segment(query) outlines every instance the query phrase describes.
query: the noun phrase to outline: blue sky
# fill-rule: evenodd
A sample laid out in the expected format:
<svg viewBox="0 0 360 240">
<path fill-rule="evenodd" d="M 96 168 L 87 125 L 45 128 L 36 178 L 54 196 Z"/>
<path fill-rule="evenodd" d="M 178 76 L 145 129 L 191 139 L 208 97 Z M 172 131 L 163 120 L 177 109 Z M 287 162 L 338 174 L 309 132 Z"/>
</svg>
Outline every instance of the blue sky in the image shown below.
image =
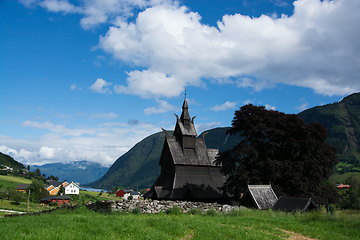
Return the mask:
<svg viewBox="0 0 360 240">
<path fill-rule="evenodd" d="M 236 1 L 232 0 L 184 0 L 180 1 L 164 0 L 23 0 L 17 1 L 5 0 L 0 2 L 0 151 L 10 155 L 24 164 L 38 164 L 84 160 L 96 162 L 108 166 L 143 138 L 159 131 L 161 127 L 172 130 L 176 120 L 173 113 L 180 114 L 186 88 L 190 116 L 197 116 L 195 120 L 198 134 L 209 128 L 230 126 L 235 110 L 248 103 L 265 106 L 286 113 L 296 113 L 315 106 L 336 102 L 349 94 L 360 91 L 360 0 L 336 0 L 332 1 L 302 0 L 295 1 L 275 0 Z"/>
</svg>

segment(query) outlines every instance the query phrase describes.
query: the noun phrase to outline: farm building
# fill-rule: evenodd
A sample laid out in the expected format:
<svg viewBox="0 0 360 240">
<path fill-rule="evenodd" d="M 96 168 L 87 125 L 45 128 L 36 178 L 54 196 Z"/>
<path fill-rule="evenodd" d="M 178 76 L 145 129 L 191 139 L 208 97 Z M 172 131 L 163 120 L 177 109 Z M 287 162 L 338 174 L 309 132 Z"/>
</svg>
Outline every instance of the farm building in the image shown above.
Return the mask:
<svg viewBox="0 0 360 240">
<path fill-rule="evenodd" d="M 264 209 L 268 209 L 272 208 L 275 203 L 278 199 L 276 195 L 271 186 L 272 185 L 248 185 L 248 188 L 244 195 L 242 199 L 241 205 L 250 208 Z"/>
<path fill-rule="evenodd" d="M 306 211 L 318 210 L 318 206 L 315 204 L 311 198 L 303 198 L 285 197 L 280 197 L 277 202 L 276 202 L 272 208 L 274 210 L 278 210 L 290 212 L 300 211 L 303 213 L 308 212 Z"/>
<path fill-rule="evenodd" d="M 139 192 L 132 190 L 123 190 L 121 189 L 117 191 L 116 194 L 117 197 L 120 197 L 124 199 L 128 199 L 128 197 L 132 196 L 132 199 L 139 199 L 140 197 L 140 196 Z"/>
<path fill-rule="evenodd" d="M 26 192 L 26 188 L 31 184 L 18 184 L 16 190 L 17 191 L 26 193 L 24 192 Z"/>
<path fill-rule="evenodd" d="M 40 200 L 40 202 L 44 204 L 48 204 L 52 202 L 55 202 L 59 205 L 61 205 L 65 203 L 68 203 L 71 199 L 70 197 L 63 195 L 61 196 L 51 196 Z"/>
</svg>

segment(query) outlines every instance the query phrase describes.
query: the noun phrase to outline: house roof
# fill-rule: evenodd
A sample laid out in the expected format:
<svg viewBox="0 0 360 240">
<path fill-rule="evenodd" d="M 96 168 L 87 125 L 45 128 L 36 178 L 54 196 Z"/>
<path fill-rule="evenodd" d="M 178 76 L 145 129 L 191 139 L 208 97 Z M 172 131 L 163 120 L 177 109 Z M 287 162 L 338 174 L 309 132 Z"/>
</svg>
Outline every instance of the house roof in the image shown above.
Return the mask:
<svg viewBox="0 0 360 240">
<path fill-rule="evenodd" d="M 272 209 L 277 210 L 279 210 L 291 212 L 300 210 L 301 212 L 305 212 L 308 210 L 317 210 L 318 206 L 313 202 L 311 198 L 304 198 L 284 197 L 280 197 L 277 202 L 276 202 L 272 208 Z"/>
<path fill-rule="evenodd" d="M 63 196 L 52 196 L 45 198 L 44 198 L 39 201 L 44 201 L 59 200 L 70 200 L 71 198 L 65 195 L 61 195 Z"/>
<path fill-rule="evenodd" d="M 79 188 L 79 185 L 76 183 L 72 182 L 68 184 L 63 188 L 69 188 L 70 186 L 71 185 L 77 188 Z"/>
<path fill-rule="evenodd" d="M 18 184 L 16 189 L 19 190 L 26 190 L 26 188 L 31 184 Z"/>
<path fill-rule="evenodd" d="M 63 182 L 56 181 L 54 180 L 50 180 L 52 181 L 48 181 L 48 184 L 49 186 L 52 185 L 55 187 L 59 187 Z"/>
<path fill-rule="evenodd" d="M 278 199 L 276 195 L 271 186 L 272 185 L 248 185 L 248 189 L 243 198 L 242 204 L 243 203 L 248 203 L 248 201 L 252 201 L 258 209 L 267 209 L 272 208 L 275 203 Z"/>
</svg>

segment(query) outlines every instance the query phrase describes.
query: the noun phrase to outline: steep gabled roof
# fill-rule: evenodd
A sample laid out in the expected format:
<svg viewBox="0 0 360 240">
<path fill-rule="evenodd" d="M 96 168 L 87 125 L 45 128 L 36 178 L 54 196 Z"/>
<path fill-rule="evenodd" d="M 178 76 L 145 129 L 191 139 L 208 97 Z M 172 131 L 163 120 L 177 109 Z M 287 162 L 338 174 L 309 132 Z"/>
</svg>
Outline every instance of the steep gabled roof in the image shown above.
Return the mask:
<svg viewBox="0 0 360 240">
<path fill-rule="evenodd" d="M 174 165 L 186 165 L 209 166 L 216 166 L 214 162 L 215 158 L 218 153 L 218 149 L 207 149 L 204 140 L 199 138 L 195 139 L 195 149 L 182 149 L 179 143 L 174 136 L 167 136 L 165 141 L 170 151 L 173 161 Z"/>
<path fill-rule="evenodd" d="M 242 205 L 249 207 L 253 204 L 256 208 L 261 209 L 267 209 L 272 208 L 275 203 L 278 199 L 276 195 L 271 186 L 272 185 L 248 185 L 248 189 L 243 198 Z"/>
<path fill-rule="evenodd" d="M 318 206 L 313 202 L 311 198 L 304 198 L 284 197 L 280 197 L 277 202 L 276 202 L 272 208 L 274 210 L 278 210 L 291 212 L 298 211 L 305 212 L 309 210 L 317 210 Z"/>
</svg>

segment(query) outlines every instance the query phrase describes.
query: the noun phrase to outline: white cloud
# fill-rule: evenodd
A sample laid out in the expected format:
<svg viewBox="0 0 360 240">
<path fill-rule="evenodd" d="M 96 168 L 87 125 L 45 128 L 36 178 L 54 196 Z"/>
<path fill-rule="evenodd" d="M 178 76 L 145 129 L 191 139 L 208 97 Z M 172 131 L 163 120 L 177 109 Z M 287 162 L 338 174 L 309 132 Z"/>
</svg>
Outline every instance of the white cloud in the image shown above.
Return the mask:
<svg viewBox="0 0 360 240">
<path fill-rule="evenodd" d="M 274 106 L 268 105 L 270 104 L 265 104 L 265 108 L 268 110 L 276 110 L 276 107 Z"/>
<path fill-rule="evenodd" d="M 151 124 L 139 122 L 134 125 L 133 120 L 126 123 L 119 122 L 115 123 L 105 123 L 98 126 L 98 128 L 74 128 L 70 129 L 63 126 L 64 132 L 57 129 L 53 123 L 38 123 L 28 121 L 25 125 L 48 130 L 49 132 L 39 137 L 30 140 L 24 139 L 16 139 L 11 137 L 0 135 L 0 151 L 11 156 L 16 160 L 24 164 L 37 164 L 41 165 L 47 163 L 75 161 L 85 160 L 96 162 L 109 167 L 115 160 L 126 152 L 137 143 L 145 137 L 156 132 L 160 131 L 160 127 Z M 73 134 L 65 134 L 65 132 L 73 132 Z M 83 134 L 86 132 L 91 132 L 94 134 Z"/>
<path fill-rule="evenodd" d="M 55 148 L 51 148 L 46 146 L 42 146 L 40 149 L 39 154 L 40 159 L 44 159 L 49 160 L 54 158 L 56 149 Z"/>
<path fill-rule="evenodd" d="M 238 87 L 250 87 L 257 91 L 280 83 L 311 88 L 318 94 L 329 95 L 341 95 L 359 91 L 360 64 L 360 37 L 356 33 L 360 27 L 360 2 L 355 0 L 316 1 L 301 0 L 294 2 L 294 14 L 290 17 L 283 15 L 276 19 L 263 15 L 258 18 L 252 18 L 238 14 L 225 16 L 217 23 L 217 28 L 201 24 L 199 13 L 190 12 L 183 6 L 157 5 L 139 13 L 135 22 L 129 23 L 120 19 L 100 40 L 99 47 L 119 60 L 146 69 L 130 71 L 126 86 L 116 86 L 118 93 L 134 94 L 143 97 L 169 97 L 178 96 L 187 85 L 204 86 L 206 78 L 219 83 L 228 83 L 223 79 L 232 78 L 239 79 L 234 82 Z"/>
<path fill-rule="evenodd" d="M 72 84 L 70 87 L 70 89 L 74 91 L 75 90 L 78 88 L 76 84 Z"/>
<path fill-rule="evenodd" d="M 164 113 L 170 111 L 175 110 L 178 108 L 173 105 L 168 103 L 167 101 L 163 100 L 157 100 L 158 104 L 159 102 L 159 107 L 155 107 L 147 108 L 144 110 L 144 114 L 147 115 L 153 114 Z"/>
<path fill-rule="evenodd" d="M 90 28 L 105 22 L 113 24 L 105 35 L 100 37 L 99 47 L 117 59 L 139 69 L 128 72 L 127 84 L 114 86 L 115 92 L 138 95 L 144 98 L 174 97 L 182 93 L 187 86 L 205 86 L 208 80 L 212 83 L 226 84 L 233 83 L 238 87 L 251 88 L 256 91 L 275 86 L 279 83 L 310 88 L 320 95 L 344 95 L 360 91 L 360 44 L 360 37 L 357 33 L 360 28 L 360 0 L 336 0 L 332 1 L 308 0 L 299 0 L 294 2 L 294 14 L 290 16 L 282 16 L 274 18 L 264 15 L 254 18 L 238 14 L 232 15 L 224 15 L 214 28 L 200 22 L 201 17 L 199 13 L 189 12 L 187 8 L 171 0 L 80 0 L 77 5 L 70 3 L 66 0 L 22 0 L 23 4 L 28 7 L 39 5 L 51 12 L 76 13 L 83 15 L 81 22 L 82 28 Z M 134 22 L 128 22 L 128 17 L 133 16 L 134 9 L 141 10 Z M 93 90 L 101 93 L 110 92 L 108 88 L 94 86 Z M 281 0 L 275 0 L 276 5 L 282 6 L 286 3 Z"/>
<path fill-rule="evenodd" d="M 44 8 L 48 11 L 53 12 L 76 13 L 77 13 L 81 12 L 81 8 L 77 7 L 72 4 L 67 1 L 69 0 L 45 0 L 41 2 L 38 2 L 39 5 Z M 33 2 L 35 1 L 30 1 Z"/>
<path fill-rule="evenodd" d="M 215 105 L 215 106 L 210 108 L 211 110 L 216 111 L 223 111 L 231 109 L 235 109 L 237 104 L 237 102 L 232 102 L 228 101 L 223 104 L 221 105 Z"/>
<path fill-rule="evenodd" d="M 250 99 L 243 101 L 243 104 L 246 105 L 252 103 L 252 100 Z"/>
<path fill-rule="evenodd" d="M 296 107 L 297 110 L 302 111 L 303 111 L 307 109 L 309 104 L 308 103 L 305 103 L 301 104 L 302 105 Z"/>
<path fill-rule="evenodd" d="M 111 92 L 109 88 L 112 84 L 111 82 L 107 82 L 104 80 L 100 78 L 97 78 L 96 82 L 89 87 L 92 91 L 105 94 L 106 93 L 110 93 L 111 95 Z"/>
<path fill-rule="evenodd" d="M 97 130 L 95 129 L 88 128 L 70 129 L 62 125 L 54 125 L 53 123 L 47 122 L 42 122 L 30 121 L 28 120 L 22 123 L 23 128 L 24 127 L 29 127 L 41 129 L 45 129 L 57 134 L 60 134 L 64 136 L 78 136 L 85 135 L 90 134 L 88 135 L 93 135 L 95 134 Z"/>
<path fill-rule="evenodd" d="M 222 124 L 219 122 L 208 122 L 210 123 L 200 124 L 195 124 L 196 129 L 198 133 L 199 134 L 200 134 L 205 131 L 219 126 Z"/>
<path fill-rule="evenodd" d="M 19 0 L 23 5 L 30 8 L 37 6 L 37 5 L 42 7 L 46 10 L 50 12 L 61 12 L 65 14 L 80 14 L 85 16 L 80 20 L 80 25 L 85 29 L 96 27 L 97 25 L 109 22 L 112 22 L 119 18 L 124 19 L 133 16 L 133 9 L 143 9 L 146 7 L 162 4 L 170 4 L 172 0 L 86 0 L 78 1 L 78 6 L 69 2 L 68 0 Z"/>
<path fill-rule="evenodd" d="M 94 113 L 90 116 L 93 118 L 117 118 L 120 116 L 116 114 L 115 114 L 111 112 L 109 113 Z"/>
</svg>

